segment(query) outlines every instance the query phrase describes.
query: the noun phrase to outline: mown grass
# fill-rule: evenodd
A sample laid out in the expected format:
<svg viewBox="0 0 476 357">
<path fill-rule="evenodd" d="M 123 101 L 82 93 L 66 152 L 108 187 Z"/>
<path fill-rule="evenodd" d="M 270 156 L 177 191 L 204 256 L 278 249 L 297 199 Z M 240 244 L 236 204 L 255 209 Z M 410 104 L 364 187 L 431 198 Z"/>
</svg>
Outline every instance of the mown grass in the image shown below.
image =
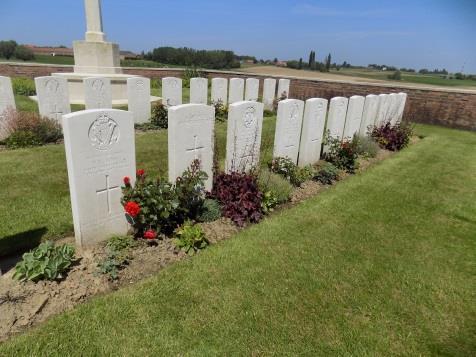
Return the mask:
<svg viewBox="0 0 476 357">
<path fill-rule="evenodd" d="M 7 60 L 11 62 L 15 61 L 19 62 L 32 63 L 51 64 L 66 65 L 74 65 L 74 57 L 70 56 L 61 56 L 39 55 L 35 55 L 35 59 L 28 61 L 24 61 L 13 58 L 9 60 Z M 1 59 L 0 57 L 0 62 L 3 61 L 8 61 L 5 59 Z"/>
<path fill-rule="evenodd" d="M 475 261 L 476 257 L 476 175 L 475 133 L 418 125 L 418 131 L 425 139 L 363 173 L 352 177 L 317 196 L 291 209 L 285 210 L 241 232 L 232 239 L 206 250 L 198 256 L 166 268 L 160 274 L 136 285 L 106 296 L 97 298 L 25 334 L 0 345 L 0 356 L 34 355 L 74 356 L 85 355 L 130 355 L 139 356 L 162 355 L 374 355 L 433 355 L 470 356 L 476 351 Z"/>
</svg>

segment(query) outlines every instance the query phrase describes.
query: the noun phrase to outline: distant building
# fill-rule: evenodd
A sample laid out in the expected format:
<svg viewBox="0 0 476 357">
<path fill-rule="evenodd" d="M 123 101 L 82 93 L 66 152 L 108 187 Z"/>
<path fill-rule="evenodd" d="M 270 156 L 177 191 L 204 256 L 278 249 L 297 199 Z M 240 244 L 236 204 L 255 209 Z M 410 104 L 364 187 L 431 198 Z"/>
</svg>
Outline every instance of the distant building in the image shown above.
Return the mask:
<svg viewBox="0 0 476 357">
<path fill-rule="evenodd" d="M 120 58 L 121 60 L 130 59 L 137 59 L 141 57 L 139 54 L 134 53 L 130 51 L 120 51 Z"/>
</svg>

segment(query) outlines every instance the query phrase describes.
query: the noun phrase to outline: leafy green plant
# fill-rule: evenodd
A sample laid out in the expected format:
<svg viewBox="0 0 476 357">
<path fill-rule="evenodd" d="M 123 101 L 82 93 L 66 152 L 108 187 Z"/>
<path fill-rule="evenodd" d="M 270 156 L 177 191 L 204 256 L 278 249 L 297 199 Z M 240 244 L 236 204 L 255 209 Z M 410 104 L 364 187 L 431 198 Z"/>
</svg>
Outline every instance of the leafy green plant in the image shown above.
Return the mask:
<svg viewBox="0 0 476 357">
<path fill-rule="evenodd" d="M 353 174 L 358 167 L 357 157 L 358 158 L 357 150 L 355 141 L 346 139 L 342 140 L 338 138 L 335 138 L 328 136 L 325 141 L 326 145 L 329 147 L 328 151 L 325 155 L 325 160 L 333 164 L 338 168 L 346 171 Z"/>
<path fill-rule="evenodd" d="M 186 68 L 183 73 L 182 75 L 183 85 L 184 87 L 189 88 L 190 86 L 190 80 L 193 78 L 206 78 L 206 77 L 205 73 L 199 70 L 195 67 L 191 67 L 193 68 Z"/>
<path fill-rule="evenodd" d="M 118 251 L 122 251 L 126 249 L 132 248 L 136 245 L 136 241 L 130 236 L 112 236 L 108 241 L 106 245 L 106 248 L 112 250 Z"/>
<path fill-rule="evenodd" d="M 166 107 L 166 106 L 161 103 L 155 103 L 152 108 L 152 114 L 150 122 L 156 130 L 157 129 L 167 129 L 168 127 L 168 111 Z"/>
<path fill-rule="evenodd" d="M 208 176 L 205 172 L 201 170 L 201 165 L 199 160 L 194 160 L 189 168 L 180 176 L 176 179 L 175 190 L 179 203 L 179 213 L 183 219 L 196 219 L 202 211 L 205 198 L 205 182 L 208 178 Z"/>
<path fill-rule="evenodd" d="M 222 100 L 218 100 L 220 101 L 214 102 L 212 104 L 215 108 L 215 115 L 216 121 L 221 122 L 226 122 L 228 118 L 228 107 L 225 105 L 224 104 Z"/>
<path fill-rule="evenodd" d="M 12 85 L 14 93 L 18 95 L 28 96 L 32 96 L 36 94 L 36 89 L 34 81 L 32 79 L 20 77 L 16 77 L 12 78 Z"/>
<path fill-rule="evenodd" d="M 275 114 L 276 113 L 271 110 L 264 110 L 264 114 L 263 112 L 264 117 L 273 117 Z"/>
<path fill-rule="evenodd" d="M 131 236 L 112 236 L 108 241 L 105 248 L 107 254 L 105 259 L 104 259 L 97 264 L 98 269 L 98 273 L 108 275 L 110 280 L 117 280 L 119 271 L 125 268 L 129 263 L 131 259 L 128 253 L 130 249 L 137 245 L 135 241 Z"/>
<path fill-rule="evenodd" d="M 354 136 L 353 140 L 355 144 L 356 151 L 358 155 L 367 158 L 375 158 L 378 153 L 379 149 L 380 149 L 378 144 L 370 137 L 366 136 L 362 136 L 358 135 L 360 136 Z"/>
<path fill-rule="evenodd" d="M 262 192 L 272 191 L 276 198 L 279 204 L 281 204 L 289 201 L 291 197 L 293 191 L 293 187 L 291 183 L 285 178 L 266 169 L 260 171 L 258 178 L 258 182 L 261 193 Z"/>
<path fill-rule="evenodd" d="M 63 278 L 65 273 L 69 270 L 72 264 L 75 260 L 75 247 L 68 245 L 64 245 L 55 247 L 53 243 L 49 241 L 39 245 L 38 247 L 30 252 L 24 254 L 21 261 L 15 266 L 14 278 L 23 281 L 29 280 L 36 282 L 40 280 L 58 280 Z"/>
<path fill-rule="evenodd" d="M 271 190 L 267 191 L 265 191 L 262 197 L 262 205 L 261 203 L 263 213 L 265 214 L 269 214 L 270 212 L 274 211 L 274 208 L 279 204 L 278 199 L 276 193 L 275 193 Z"/>
<path fill-rule="evenodd" d="M 336 182 L 339 178 L 339 169 L 334 165 L 331 163 L 327 162 L 325 163 L 319 167 L 313 179 L 325 185 L 332 185 L 335 180 Z"/>
<path fill-rule="evenodd" d="M 282 158 L 278 157 L 278 158 L 273 159 L 269 165 L 271 171 L 282 176 L 289 181 L 292 185 L 296 187 L 300 187 L 305 181 L 310 180 L 313 176 L 313 170 L 311 166 L 307 166 L 302 168 L 298 167 L 291 159 L 287 158 Z"/>
<path fill-rule="evenodd" d="M 218 220 L 222 215 L 221 211 L 221 207 L 218 201 L 213 199 L 205 199 L 205 200 L 202 207 L 202 211 L 199 217 L 198 218 L 199 221 L 204 222 L 212 222 Z"/>
<path fill-rule="evenodd" d="M 4 114 L 4 129 L 7 134 L 7 138 L 5 141 L 6 147 L 13 149 L 25 147 L 37 146 L 56 142 L 62 138 L 62 130 L 60 124 L 54 120 L 44 117 L 42 117 L 36 113 L 19 111 L 8 109 Z"/>
<path fill-rule="evenodd" d="M 175 246 L 191 256 L 208 246 L 209 242 L 205 235 L 202 228 L 198 225 L 194 225 L 192 221 L 186 221 L 183 226 L 176 230 L 176 238 L 174 241 Z"/>
</svg>

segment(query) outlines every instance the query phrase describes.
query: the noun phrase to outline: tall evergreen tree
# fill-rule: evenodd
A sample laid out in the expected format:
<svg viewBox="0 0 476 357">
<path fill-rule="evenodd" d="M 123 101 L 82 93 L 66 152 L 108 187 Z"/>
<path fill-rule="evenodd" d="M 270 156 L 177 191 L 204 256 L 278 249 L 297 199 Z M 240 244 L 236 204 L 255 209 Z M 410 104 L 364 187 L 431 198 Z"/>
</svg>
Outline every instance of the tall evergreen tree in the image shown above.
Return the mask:
<svg viewBox="0 0 476 357">
<path fill-rule="evenodd" d="M 301 70 L 303 67 L 303 60 L 304 59 L 300 58 L 298 66 L 298 70 L 299 68 Z"/>
<path fill-rule="evenodd" d="M 325 63 L 326 69 L 327 72 L 331 71 L 330 70 L 331 64 L 331 54 L 329 53 L 326 59 L 326 65 Z"/>
</svg>

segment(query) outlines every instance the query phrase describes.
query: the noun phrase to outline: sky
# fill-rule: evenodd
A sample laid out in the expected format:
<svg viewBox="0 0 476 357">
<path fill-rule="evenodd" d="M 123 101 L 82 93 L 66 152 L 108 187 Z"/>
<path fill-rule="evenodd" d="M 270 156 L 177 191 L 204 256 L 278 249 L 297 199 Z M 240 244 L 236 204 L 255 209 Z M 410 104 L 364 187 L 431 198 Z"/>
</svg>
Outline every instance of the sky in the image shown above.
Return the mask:
<svg viewBox="0 0 476 357">
<path fill-rule="evenodd" d="M 316 50 L 318 60 L 323 61 L 326 54 L 331 53 L 333 62 L 341 63 L 346 61 L 352 64 L 365 66 L 372 63 L 414 68 L 445 68 L 451 72 L 476 73 L 476 0 L 360 0 L 356 1 L 280 0 L 102 0 L 104 29 L 108 40 L 119 44 L 122 50 L 145 51 L 161 46 L 190 47 L 198 49 L 227 49 L 241 55 L 251 55 L 259 58 L 288 60 L 302 58 L 307 61 L 310 50 Z M 0 0 L 0 39 L 13 39 L 22 44 L 51 45 L 64 45 L 71 47 L 73 41 L 83 39 L 85 30 L 84 0 Z"/>
</svg>

